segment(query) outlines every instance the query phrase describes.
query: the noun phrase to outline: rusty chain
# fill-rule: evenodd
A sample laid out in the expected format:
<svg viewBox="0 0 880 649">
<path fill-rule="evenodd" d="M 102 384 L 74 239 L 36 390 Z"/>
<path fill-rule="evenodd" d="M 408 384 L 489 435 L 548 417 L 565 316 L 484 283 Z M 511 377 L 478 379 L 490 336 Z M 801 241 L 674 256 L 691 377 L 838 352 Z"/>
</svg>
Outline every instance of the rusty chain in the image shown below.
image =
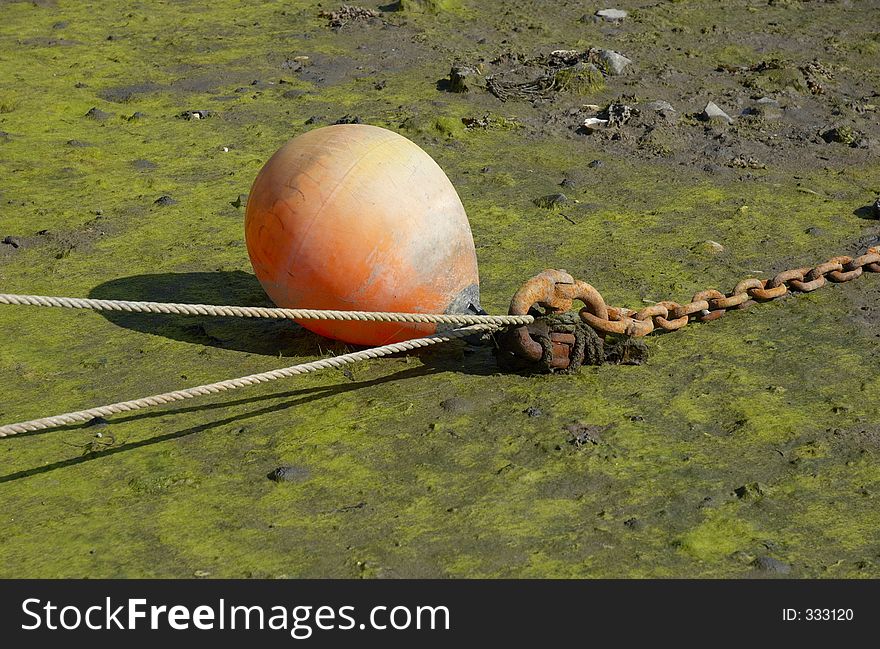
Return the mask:
<svg viewBox="0 0 880 649">
<path fill-rule="evenodd" d="M 643 337 L 655 331 L 675 331 L 685 326 L 692 320 L 706 322 L 720 318 L 729 310 L 743 310 L 756 303 L 776 299 L 791 291 L 810 292 L 824 286 L 828 280 L 836 283 L 847 282 L 860 276 L 864 271 L 880 273 L 880 246 L 869 248 L 866 253 L 857 257 L 838 256 L 814 267 L 803 267 L 780 272 L 771 279 L 744 278 L 728 295 L 714 289 L 697 292 L 689 303 L 683 305 L 672 301 L 662 301 L 637 311 L 621 307 L 608 306 L 600 293 L 591 284 L 575 279 L 564 270 L 546 270 L 526 282 L 514 295 L 509 310 L 510 315 L 541 314 L 535 310 L 536 305 L 544 310 L 543 317 L 557 317 L 571 309 L 574 300 L 580 300 L 584 305 L 579 312 L 580 319 L 601 337 L 612 334 L 628 337 Z M 578 354 L 575 336 L 548 325 L 539 317 L 534 323 L 513 328 L 506 336 L 507 346 L 518 356 L 553 371 L 580 365 L 584 361 L 583 354 Z"/>
</svg>

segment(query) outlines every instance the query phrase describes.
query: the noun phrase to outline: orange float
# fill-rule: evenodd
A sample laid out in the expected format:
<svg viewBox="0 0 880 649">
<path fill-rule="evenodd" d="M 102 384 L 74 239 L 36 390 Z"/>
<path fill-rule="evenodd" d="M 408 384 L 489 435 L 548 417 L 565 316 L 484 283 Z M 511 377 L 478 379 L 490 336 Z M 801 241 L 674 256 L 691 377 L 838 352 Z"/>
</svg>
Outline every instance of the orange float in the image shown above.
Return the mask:
<svg viewBox="0 0 880 649">
<path fill-rule="evenodd" d="M 279 307 L 421 313 L 480 313 L 477 262 L 471 231 L 462 203 L 449 179 L 428 154 L 403 136 L 375 126 L 347 124 L 314 129 L 291 140 L 272 156 L 255 179 L 248 200 L 245 224 L 246 245 L 256 275 L 272 301 Z M 359 345 L 382 345 L 435 333 L 435 324 L 352 322 L 306 320 L 299 323 L 317 334 Z"/>
</svg>

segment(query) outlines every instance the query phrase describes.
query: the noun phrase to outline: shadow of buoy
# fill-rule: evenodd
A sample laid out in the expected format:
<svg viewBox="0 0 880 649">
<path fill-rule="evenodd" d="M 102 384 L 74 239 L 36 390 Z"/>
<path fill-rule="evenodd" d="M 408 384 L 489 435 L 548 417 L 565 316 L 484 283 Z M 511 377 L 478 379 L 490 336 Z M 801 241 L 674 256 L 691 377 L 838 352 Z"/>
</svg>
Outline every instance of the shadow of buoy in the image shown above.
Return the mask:
<svg viewBox="0 0 880 649">
<path fill-rule="evenodd" d="M 257 354 L 290 357 L 315 355 L 327 350 L 342 351 L 346 348 L 342 343 L 317 336 L 293 321 L 268 319 L 99 311 L 102 316 L 117 326 L 188 343 L 218 347 Z M 91 290 L 88 297 L 98 299 L 273 307 L 255 276 L 243 271 L 142 274 L 115 279 L 98 285 Z"/>
</svg>

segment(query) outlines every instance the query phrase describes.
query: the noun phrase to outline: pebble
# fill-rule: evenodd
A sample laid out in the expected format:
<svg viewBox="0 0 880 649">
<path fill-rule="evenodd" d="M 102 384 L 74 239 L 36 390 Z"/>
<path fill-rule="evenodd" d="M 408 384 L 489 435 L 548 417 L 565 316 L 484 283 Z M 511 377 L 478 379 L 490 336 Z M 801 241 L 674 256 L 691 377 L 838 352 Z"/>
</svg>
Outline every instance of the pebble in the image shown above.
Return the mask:
<svg viewBox="0 0 880 649">
<path fill-rule="evenodd" d="M 626 520 L 623 524 L 628 528 L 634 531 L 638 531 L 644 528 L 644 523 L 638 519 L 633 517 Z"/>
<path fill-rule="evenodd" d="M 248 198 L 248 194 L 239 194 L 233 202 L 232 200 L 229 204 L 236 208 L 241 208 L 242 206 L 246 206 Z"/>
<path fill-rule="evenodd" d="M 157 198 L 154 202 L 154 204 L 162 206 L 172 205 L 177 202 L 170 196 L 168 195 L 164 195 Z"/>
<path fill-rule="evenodd" d="M 599 57 L 604 62 L 608 74 L 615 75 L 622 75 L 627 67 L 632 63 L 632 60 L 617 52 L 610 50 L 600 50 Z"/>
<path fill-rule="evenodd" d="M 108 119 L 112 116 L 110 113 L 103 111 L 93 106 L 85 115 L 85 117 L 98 121 L 104 121 Z"/>
<path fill-rule="evenodd" d="M 811 226 L 805 230 L 805 233 L 815 236 L 820 236 L 824 234 L 824 230 L 819 227 L 815 226 Z"/>
<path fill-rule="evenodd" d="M 755 558 L 753 565 L 758 569 L 766 572 L 770 572 L 782 574 L 788 574 L 791 570 L 791 566 L 788 564 L 772 557 L 766 556 Z"/>
<path fill-rule="evenodd" d="M 597 11 L 595 15 L 609 21 L 617 21 L 622 20 L 628 16 L 628 12 L 624 10 L 611 8 L 612 9 L 604 9 Z"/>
<path fill-rule="evenodd" d="M 541 409 L 535 406 L 531 406 L 523 411 L 528 417 L 533 418 L 540 417 L 543 413 Z"/>
<path fill-rule="evenodd" d="M 585 119 L 582 126 L 590 133 L 600 128 L 608 127 L 608 120 L 598 118 L 594 117 L 590 117 Z"/>
<path fill-rule="evenodd" d="M 309 471 L 302 467 L 286 465 L 276 468 L 267 474 L 267 478 L 276 482 L 297 482 L 305 479 L 309 477 Z"/>
<path fill-rule="evenodd" d="M 568 178 L 564 178 L 559 184 L 559 186 L 569 188 L 573 188 L 577 186 L 576 182 Z"/>
<path fill-rule="evenodd" d="M 766 495 L 766 487 L 762 484 L 757 482 L 753 482 L 741 486 L 733 490 L 736 497 L 742 500 L 758 500 Z"/>
<path fill-rule="evenodd" d="M 701 114 L 702 118 L 707 121 L 724 121 L 729 124 L 733 121 L 731 117 L 713 102 L 709 101 Z"/>
<path fill-rule="evenodd" d="M 591 168 L 595 168 L 602 167 L 605 163 L 601 160 L 597 160 L 590 161 L 587 166 Z"/>
<path fill-rule="evenodd" d="M 719 254 L 725 251 L 724 245 L 712 240 L 706 240 L 696 244 L 693 249 L 696 251 L 712 254 Z"/>
<path fill-rule="evenodd" d="M 546 209 L 550 209 L 568 201 L 569 200 L 565 194 L 559 193 L 552 194 L 538 198 L 533 201 L 535 205 Z"/>
<path fill-rule="evenodd" d="M 754 107 L 748 108 L 744 111 L 748 114 L 755 115 L 766 120 L 778 119 L 782 117 L 783 113 L 778 101 L 768 97 L 760 97 L 755 103 Z"/>
<path fill-rule="evenodd" d="M 178 116 L 186 120 L 199 120 L 206 119 L 211 116 L 211 112 L 206 110 L 189 110 L 183 112 Z"/>
<path fill-rule="evenodd" d="M 440 402 L 440 405 L 443 410 L 453 413 L 460 413 L 471 409 L 473 404 L 469 401 L 461 397 L 450 397 Z"/>
<path fill-rule="evenodd" d="M 646 104 L 645 108 L 659 112 L 669 111 L 670 112 L 676 112 L 674 107 L 668 102 L 664 100 L 656 100 L 658 101 L 653 101 Z"/>
</svg>

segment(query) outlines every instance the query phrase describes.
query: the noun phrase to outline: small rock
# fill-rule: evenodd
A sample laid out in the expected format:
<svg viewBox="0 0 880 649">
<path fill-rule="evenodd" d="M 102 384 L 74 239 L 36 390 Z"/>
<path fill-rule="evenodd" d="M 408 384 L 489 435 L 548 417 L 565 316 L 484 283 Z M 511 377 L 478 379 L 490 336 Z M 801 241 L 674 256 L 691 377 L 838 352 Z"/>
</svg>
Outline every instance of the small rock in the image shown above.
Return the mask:
<svg viewBox="0 0 880 649">
<path fill-rule="evenodd" d="M 540 417 L 543 413 L 541 409 L 535 406 L 531 406 L 523 411 L 528 417 L 533 418 Z"/>
<path fill-rule="evenodd" d="M 327 26 L 336 30 L 340 29 L 350 22 L 367 21 L 380 16 L 379 12 L 375 10 L 351 5 L 344 4 L 338 10 L 332 11 L 324 10 L 319 13 L 318 16 L 329 20 Z"/>
<path fill-rule="evenodd" d="M 233 202 L 232 200 L 229 204 L 236 208 L 240 208 L 246 205 L 248 198 L 248 194 L 239 194 Z"/>
<path fill-rule="evenodd" d="M 163 195 L 156 199 L 154 202 L 155 205 L 164 206 L 175 204 L 176 202 L 171 196 L 167 195 Z"/>
<path fill-rule="evenodd" d="M 309 477 L 309 471 L 302 467 L 286 465 L 276 468 L 267 474 L 267 478 L 276 482 L 299 482 Z"/>
<path fill-rule="evenodd" d="M 713 255 L 722 253 L 725 249 L 723 245 L 713 240 L 706 240 L 696 244 L 692 249 L 694 251 Z"/>
<path fill-rule="evenodd" d="M 766 169 L 766 165 L 756 158 L 752 156 L 748 156 L 738 155 L 729 162 L 728 166 L 739 168 L 762 169 Z"/>
<path fill-rule="evenodd" d="M 184 119 L 188 121 L 195 120 L 199 120 L 206 119 L 212 116 L 212 112 L 205 110 L 188 110 L 179 114 L 178 117 Z"/>
<path fill-rule="evenodd" d="M 702 119 L 706 121 L 722 121 L 731 124 L 733 119 L 713 102 L 709 101 L 701 114 Z"/>
<path fill-rule="evenodd" d="M 198 578 L 205 578 L 210 576 L 211 574 L 210 572 L 202 570 L 197 570 L 195 571 L 194 571 L 193 575 Z"/>
<path fill-rule="evenodd" d="M 618 21 L 622 20 L 628 16 L 628 12 L 624 10 L 611 8 L 613 9 L 604 9 L 597 11 L 595 15 L 609 21 Z"/>
<path fill-rule="evenodd" d="M 602 426 L 587 424 L 577 422 L 565 426 L 564 429 L 569 432 L 571 436 L 568 440 L 569 443 L 579 448 L 587 444 L 598 445 L 601 441 L 601 434 L 605 431 L 609 429 L 611 425 Z"/>
<path fill-rule="evenodd" d="M 753 115 L 766 120 L 773 120 L 781 118 L 783 113 L 779 103 L 774 99 L 767 97 L 763 97 L 758 99 L 753 107 L 749 108 L 744 111 L 747 114 Z"/>
<path fill-rule="evenodd" d="M 668 102 L 664 100 L 657 100 L 645 104 L 645 109 L 653 110 L 659 112 L 676 112 L 673 106 Z"/>
<path fill-rule="evenodd" d="M 859 139 L 860 135 L 857 131 L 847 126 L 840 126 L 824 131 L 821 135 L 822 139 L 828 143 L 838 143 L 850 146 L 854 146 Z"/>
<path fill-rule="evenodd" d="M 824 234 L 824 229 L 823 231 L 820 227 L 814 226 L 806 228 L 805 233 L 815 236 L 820 236 Z"/>
<path fill-rule="evenodd" d="M 83 427 L 104 427 L 108 426 L 110 422 L 106 418 L 100 417 L 95 417 L 88 421 Z"/>
<path fill-rule="evenodd" d="M 568 178 L 564 178 L 559 184 L 559 186 L 567 188 L 573 188 L 577 186 L 576 182 Z"/>
<path fill-rule="evenodd" d="M 282 93 L 282 97 L 288 99 L 294 99 L 304 94 L 304 90 L 292 89 L 286 91 Z"/>
<path fill-rule="evenodd" d="M 66 142 L 67 145 L 76 148 L 80 148 L 92 146 L 89 143 L 75 139 L 71 139 Z"/>
<path fill-rule="evenodd" d="M 758 482 L 751 482 L 734 489 L 734 493 L 740 500 L 758 500 L 762 498 L 766 495 L 766 487 L 762 484 Z"/>
<path fill-rule="evenodd" d="M 608 126 L 615 127 L 621 126 L 629 121 L 634 115 L 638 115 L 639 111 L 625 104 L 619 103 L 610 103 L 601 114 L 607 121 Z"/>
<path fill-rule="evenodd" d="M 475 68 L 461 64 L 454 64 L 450 70 L 448 82 L 448 90 L 457 93 L 464 93 L 469 91 L 468 80 L 474 78 L 478 73 Z"/>
<path fill-rule="evenodd" d="M 597 160 L 590 161 L 587 166 L 591 168 L 595 168 L 602 167 L 605 163 L 601 160 Z"/>
<path fill-rule="evenodd" d="M 624 521 L 624 526 L 634 531 L 638 531 L 644 528 L 644 523 L 638 519 L 633 517 Z"/>
<path fill-rule="evenodd" d="M 109 113 L 101 110 L 93 106 L 85 115 L 85 117 L 98 121 L 104 121 L 113 116 Z"/>
<path fill-rule="evenodd" d="M 2 241 L 3 244 L 11 246 L 16 249 L 22 247 L 22 241 L 17 237 L 10 236 L 6 236 Z"/>
<path fill-rule="evenodd" d="M 568 201 L 568 198 L 562 192 L 541 197 L 534 200 L 534 204 L 541 208 L 550 209 L 554 208 Z"/>
<path fill-rule="evenodd" d="M 461 397 L 450 397 L 440 402 L 441 408 L 447 412 L 456 413 L 464 412 L 471 409 L 473 404 L 468 400 Z"/>
<path fill-rule="evenodd" d="M 791 566 L 788 564 L 772 557 L 766 556 L 761 556 L 754 560 L 753 564 L 758 570 L 781 574 L 787 574 L 791 572 Z"/>
<path fill-rule="evenodd" d="M 632 63 L 632 60 L 615 51 L 609 50 L 600 50 L 599 54 L 600 60 L 604 63 L 607 74 L 618 76 L 624 74 L 625 69 Z"/>
<path fill-rule="evenodd" d="M 608 120 L 594 117 L 589 117 L 583 122 L 582 127 L 589 133 L 591 133 L 598 129 L 608 127 Z"/>
<path fill-rule="evenodd" d="M 359 116 L 348 115 L 344 115 L 344 116 L 335 121 L 334 124 L 360 124 L 363 122 Z"/>
</svg>

